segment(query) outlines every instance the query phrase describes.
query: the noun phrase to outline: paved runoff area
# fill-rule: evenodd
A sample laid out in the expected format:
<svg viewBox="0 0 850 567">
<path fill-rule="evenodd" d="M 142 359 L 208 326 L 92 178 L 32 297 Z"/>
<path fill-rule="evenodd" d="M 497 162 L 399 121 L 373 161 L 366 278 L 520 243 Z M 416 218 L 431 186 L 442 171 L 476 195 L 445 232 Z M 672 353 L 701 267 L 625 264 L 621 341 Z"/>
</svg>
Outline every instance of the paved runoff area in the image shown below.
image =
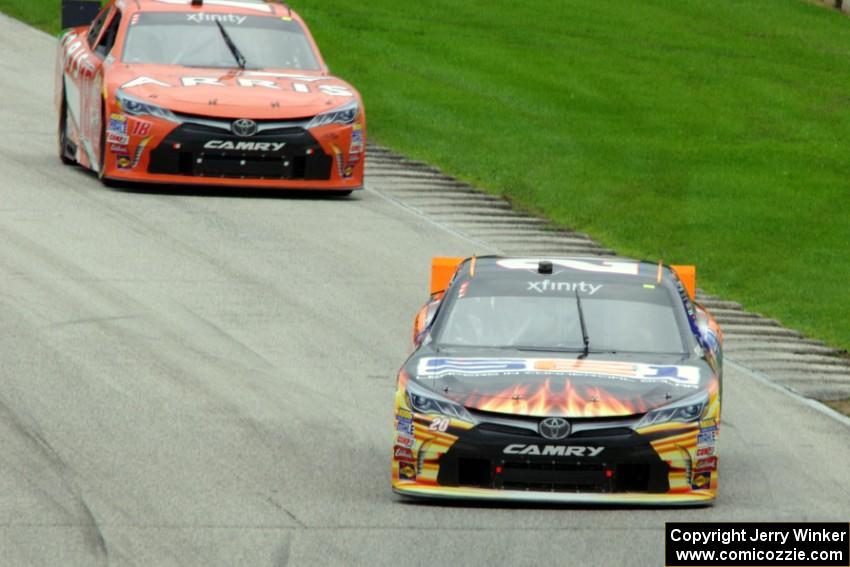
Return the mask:
<svg viewBox="0 0 850 567">
<path fill-rule="evenodd" d="M 682 509 L 540 507 L 410 503 L 389 491 L 394 376 L 408 352 L 413 314 L 427 295 L 430 257 L 495 252 L 607 253 L 584 236 L 538 230 L 545 223 L 511 211 L 503 204 L 376 150 L 369 161 L 369 188 L 347 199 L 221 191 L 202 193 L 165 188 L 134 191 L 107 189 L 90 173 L 62 166 L 56 155 L 56 119 L 53 103 L 54 38 L 0 16 L 0 269 L 0 564 L 33 566 L 432 565 L 662 565 L 665 521 L 846 520 L 850 508 L 848 424 L 765 380 L 759 351 L 746 345 L 793 345 L 773 350 L 775 362 L 791 357 L 784 374 L 769 374 L 798 388 L 841 373 L 788 374 L 811 356 L 819 372 L 838 367 L 820 344 L 796 354 L 793 333 L 753 318 L 730 304 L 710 303 L 727 323 L 731 362 L 726 367 L 720 450 L 720 492 L 715 507 Z"/>
</svg>

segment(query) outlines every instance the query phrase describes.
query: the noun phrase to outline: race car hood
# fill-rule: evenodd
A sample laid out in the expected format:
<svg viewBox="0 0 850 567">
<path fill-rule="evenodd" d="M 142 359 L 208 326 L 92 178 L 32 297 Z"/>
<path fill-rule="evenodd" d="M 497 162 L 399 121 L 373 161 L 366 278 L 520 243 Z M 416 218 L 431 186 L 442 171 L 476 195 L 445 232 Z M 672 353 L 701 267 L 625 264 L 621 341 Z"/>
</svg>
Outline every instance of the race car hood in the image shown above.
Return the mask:
<svg viewBox="0 0 850 567">
<path fill-rule="evenodd" d="M 417 356 L 407 366 L 409 375 L 420 385 L 470 409 L 512 415 L 535 416 L 558 416 L 574 418 L 599 417 L 621 417 L 641 414 L 689 396 L 707 388 L 714 376 L 710 367 L 701 358 L 665 355 L 655 356 L 651 360 L 611 355 L 591 355 L 583 359 L 567 354 L 520 357 L 456 356 L 441 354 Z"/>
<path fill-rule="evenodd" d="M 311 117 L 356 100 L 356 91 L 347 83 L 337 78 L 319 74 L 301 74 L 291 71 L 190 68 L 178 66 L 113 64 L 109 69 L 108 86 L 112 92 L 119 88 L 126 93 L 179 113 L 222 118 L 240 118 L 285 120 Z"/>
</svg>

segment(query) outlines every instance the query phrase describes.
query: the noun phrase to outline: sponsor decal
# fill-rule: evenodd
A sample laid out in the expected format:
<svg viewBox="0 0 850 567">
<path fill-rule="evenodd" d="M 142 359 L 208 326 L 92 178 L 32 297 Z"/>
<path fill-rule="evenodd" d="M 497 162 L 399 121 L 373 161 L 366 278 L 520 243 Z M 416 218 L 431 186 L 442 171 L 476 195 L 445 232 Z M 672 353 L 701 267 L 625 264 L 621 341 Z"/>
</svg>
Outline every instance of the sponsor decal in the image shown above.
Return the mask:
<svg viewBox="0 0 850 567">
<path fill-rule="evenodd" d="M 696 453 L 696 457 L 707 457 L 715 455 L 715 445 L 708 445 L 706 446 L 698 446 Z"/>
<path fill-rule="evenodd" d="M 564 259 L 551 259 L 552 266 L 558 266 L 575 270 L 599 273 L 612 273 L 628 275 L 638 275 L 639 271 L 639 264 L 634 262 L 603 260 L 596 261 L 591 259 L 578 260 Z M 506 259 L 500 260 L 496 263 L 501 267 L 509 269 L 522 269 L 537 272 L 539 263 L 543 259 L 537 258 L 530 258 L 528 259 Z"/>
<path fill-rule="evenodd" d="M 424 358 L 419 361 L 418 378 L 438 378 L 450 374 L 476 375 L 481 374 L 490 374 L 527 371 L 529 362 L 525 359 L 507 359 L 465 358 L 461 359 L 441 358 Z"/>
<path fill-rule="evenodd" d="M 113 113 L 110 117 L 107 128 L 107 132 L 115 134 L 126 135 L 128 131 L 127 117 L 124 115 Z"/>
<path fill-rule="evenodd" d="M 287 144 L 284 142 L 254 142 L 238 141 L 238 142 L 218 140 L 210 140 L 204 146 L 205 149 L 213 149 L 258 152 L 278 152 Z"/>
<path fill-rule="evenodd" d="M 409 460 L 414 460 L 415 458 L 411 449 L 406 447 L 398 446 L 394 446 L 394 458 L 404 459 Z"/>
<path fill-rule="evenodd" d="M 717 431 L 712 431 L 702 432 L 698 434 L 697 442 L 698 446 L 713 446 L 716 441 Z"/>
<path fill-rule="evenodd" d="M 699 473 L 694 473 L 692 481 L 692 489 L 706 489 L 710 487 L 711 479 L 711 472 L 697 472 Z"/>
<path fill-rule="evenodd" d="M 108 144 L 129 145 L 129 136 L 125 134 L 114 133 L 108 132 L 106 140 Z"/>
<path fill-rule="evenodd" d="M 399 461 L 398 465 L 399 469 L 399 478 L 403 480 L 416 480 L 416 468 L 414 463 L 405 461 Z"/>
<path fill-rule="evenodd" d="M 330 85 L 321 85 L 317 88 L 323 93 L 331 96 L 348 97 L 354 97 L 353 93 L 347 88 L 342 86 Z"/>
<path fill-rule="evenodd" d="M 527 282 L 528 286 L 527 291 L 537 291 L 538 293 L 555 292 L 564 292 L 573 293 L 577 292 L 586 293 L 592 296 L 604 286 L 601 284 L 594 285 L 583 281 L 579 282 L 557 282 L 546 279 L 541 281 L 531 281 Z"/>
<path fill-rule="evenodd" d="M 698 468 L 700 462 L 705 461 L 710 458 L 716 461 L 715 452 L 716 441 L 719 431 L 714 420 L 706 420 L 703 424 L 711 423 L 701 428 L 697 438 L 696 455 L 698 459 L 695 469 Z"/>
<path fill-rule="evenodd" d="M 397 416 L 407 419 L 412 419 L 413 415 L 411 411 L 408 410 L 403 408 L 399 408 L 397 411 Z"/>
<path fill-rule="evenodd" d="M 357 123 L 352 126 L 351 143 L 349 153 L 352 154 L 358 154 L 362 152 L 363 148 L 363 139 L 362 124 Z"/>
<path fill-rule="evenodd" d="M 190 87 L 193 86 L 205 85 L 208 86 L 227 86 L 217 78 L 199 77 L 182 77 L 181 80 L 182 85 Z"/>
<path fill-rule="evenodd" d="M 694 471 L 698 472 L 713 471 L 717 469 L 717 459 L 716 455 L 711 457 L 703 458 L 697 460 L 694 466 Z"/>
<path fill-rule="evenodd" d="M 406 418 L 399 416 L 396 419 L 396 431 L 412 436 L 414 432 L 414 421 L 410 418 Z"/>
<path fill-rule="evenodd" d="M 126 89 L 140 86 L 148 84 L 151 84 L 163 87 L 170 87 L 173 85 L 145 76 L 141 76 L 126 83 L 121 86 L 122 89 Z"/>
<path fill-rule="evenodd" d="M 132 163 L 131 157 L 128 155 L 119 155 L 116 159 L 118 168 L 124 170 L 131 169 Z"/>
<path fill-rule="evenodd" d="M 260 87 L 267 88 L 275 90 L 282 90 L 282 87 L 277 84 L 272 80 L 258 79 L 237 78 L 237 82 L 240 86 L 250 88 L 256 87 Z M 292 89 L 298 91 L 298 88 Z"/>
<path fill-rule="evenodd" d="M 287 79 L 296 80 L 302 82 L 312 82 L 334 80 L 334 78 L 325 76 L 301 75 L 297 74 L 260 71 L 246 71 L 241 74 L 244 76 L 263 77 Z"/>
<path fill-rule="evenodd" d="M 125 154 L 129 153 L 129 147 L 126 145 L 114 144 L 110 144 L 109 147 L 110 152 L 116 154 Z"/>
<path fill-rule="evenodd" d="M 503 454 L 521 455 L 544 456 L 581 457 L 595 457 L 604 451 L 604 447 L 579 446 L 567 445 L 535 445 L 511 444 L 504 448 Z"/>
<path fill-rule="evenodd" d="M 200 12 L 196 13 L 185 13 L 187 22 L 201 23 L 208 22 L 219 22 L 240 25 L 245 22 L 248 16 L 241 16 L 234 14 L 214 14 Z"/>
<path fill-rule="evenodd" d="M 565 359 L 485 358 L 424 358 L 419 361 L 417 377 L 421 379 L 438 379 L 450 375 L 541 374 L 562 374 L 570 376 L 591 376 L 617 380 L 631 380 L 668 383 L 679 386 L 695 388 L 699 385 L 700 373 L 699 368 L 690 366 L 664 366 L 625 362 Z"/>
<path fill-rule="evenodd" d="M 317 90 L 323 94 L 333 96 L 350 98 L 355 95 L 349 88 L 339 85 L 318 85 L 311 88 L 310 83 L 317 81 L 335 80 L 331 77 L 305 77 L 294 75 L 267 73 L 245 73 L 245 75 L 256 77 L 269 77 L 265 79 L 257 79 L 242 77 L 235 78 L 235 85 L 244 88 L 254 88 L 259 87 L 282 91 L 285 85 L 275 83 L 274 79 L 283 79 L 296 80 L 300 82 L 291 82 L 288 86 L 294 92 L 308 94 Z M 187 76 L 180 78 L 180 85 L 186 87 L 209 86 L 228 86 L 220 77 L 209 77 Z M 122 90 L 150 84 L 162 87 L 172 87 L 176 85 L 145 76 L 141 76 L 121 85 Z"/>
<path fill-rule="evenodd" d="M 350 156 L 348 161 L 344 169 L 343 173 L 343 177 L 347 179 L 353 177 L 354 168 L 360 160 L 360 154 L 356 154 Z"/>
<path fill-rule="evenodd" d="M 150 132 L 152 128 L 152 123 L 147 121 L 136 119 L 132 119 L 132 125 L 131 134 L 135 136 L 147 136 Z"/>
<path fill-rule="evenodd" d="M 74 78 L 78 78 L 81 70 L 90 70 L 89 66 L 86 62 L 89 56 L 88 51 L 82 48 L 83 44 L 81 39 L 75 34 L 69 34 L 63 40 L 64 53 L 63 58 L 63 65 Z"/>
<path fill-rule="evenodd" d="M 402 433 L 397 433 L 395 443 L 398 445 L 409 448 L 413 447 L 415 443 L 415 437 Z"/>
</svg>

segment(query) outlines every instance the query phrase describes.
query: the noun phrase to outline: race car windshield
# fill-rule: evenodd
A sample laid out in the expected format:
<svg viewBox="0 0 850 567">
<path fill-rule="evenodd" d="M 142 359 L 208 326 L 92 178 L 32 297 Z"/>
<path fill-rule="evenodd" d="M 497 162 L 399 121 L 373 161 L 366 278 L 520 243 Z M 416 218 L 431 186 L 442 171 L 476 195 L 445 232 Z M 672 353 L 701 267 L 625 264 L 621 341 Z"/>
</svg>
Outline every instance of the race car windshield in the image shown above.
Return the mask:
<svg viewBox="0 0 850 567">
<path fill-rule="evenodd" d="M 584 352 L 585 348 L 576 293 L 580 298 L 591 352 L 685 353 L 686 345 L 670 292 L 661 286 L 594 284 L 567 282 L 544 288 L 541 283 L 526 290 L 511 282 L 507 285 L 494 285 L 491 281 L 477 287 L 473 279 L 465 286 L 461 285 L 437 331 L 436 341 L 437 347 L 473 347 Z"/>
<path fill-rule="evenodd" d="M 122 58 L 123 63 L 175 65 L 197 67 L 231 68 L 235 66 L 234 54 L 226 38 L 230 39 L 244 57 L 246 69 L 287 69 L 315 71 L 320 69 L 317 58 L 303 29 L 298 22 L 275 17 L 197 12 L 187 13 L 154 13 L 139 13 L 132 16 Z M 226 34 L 222 34 L 221 28 L 226 29 Z"/>
</svg>

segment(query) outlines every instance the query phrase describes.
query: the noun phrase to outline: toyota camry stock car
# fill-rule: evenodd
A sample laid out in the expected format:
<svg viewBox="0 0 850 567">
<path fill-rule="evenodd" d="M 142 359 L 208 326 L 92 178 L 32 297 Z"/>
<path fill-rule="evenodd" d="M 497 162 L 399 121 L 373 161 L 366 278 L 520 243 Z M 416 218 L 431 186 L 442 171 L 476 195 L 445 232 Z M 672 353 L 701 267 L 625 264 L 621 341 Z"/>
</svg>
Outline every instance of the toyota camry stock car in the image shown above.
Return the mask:
<svg viewBox="0 0 850 567">
<path fill-rule="evenodd" d="M 298 189 L 321 189 L 344 195 L 362 187 L 366 125 L 361 97 L 352 86 L 330 74 L 310 33 L 301 18 L 283 3 L 243 0 L 115 0 L 94 14 L 73 10 L 86 3 L 65 1 L 62 24 L 72 26 L 93 16 L 92 22 L 70 28 L 61 38 L 58 50 L 56 100 L 59 113 L 59 155 L 66 164 L 78 163 L 97 172 L 102 180 Z"/>
<path fill-rule="evenodd" d="M 416 497 L 625 504 L 709 504 L 715 497 L 718 479 L 716 443 L 719 434 L 723 336 L 713 317 L 694 301 L 696 274 L 694 266 L 674 266 L 616 259 L 471 257 L 433 259 L 430 298 L 414 319 L 414 351 L 399 372 L 395 404 L 392 488 L 399 494 Z"/>
</svg>

